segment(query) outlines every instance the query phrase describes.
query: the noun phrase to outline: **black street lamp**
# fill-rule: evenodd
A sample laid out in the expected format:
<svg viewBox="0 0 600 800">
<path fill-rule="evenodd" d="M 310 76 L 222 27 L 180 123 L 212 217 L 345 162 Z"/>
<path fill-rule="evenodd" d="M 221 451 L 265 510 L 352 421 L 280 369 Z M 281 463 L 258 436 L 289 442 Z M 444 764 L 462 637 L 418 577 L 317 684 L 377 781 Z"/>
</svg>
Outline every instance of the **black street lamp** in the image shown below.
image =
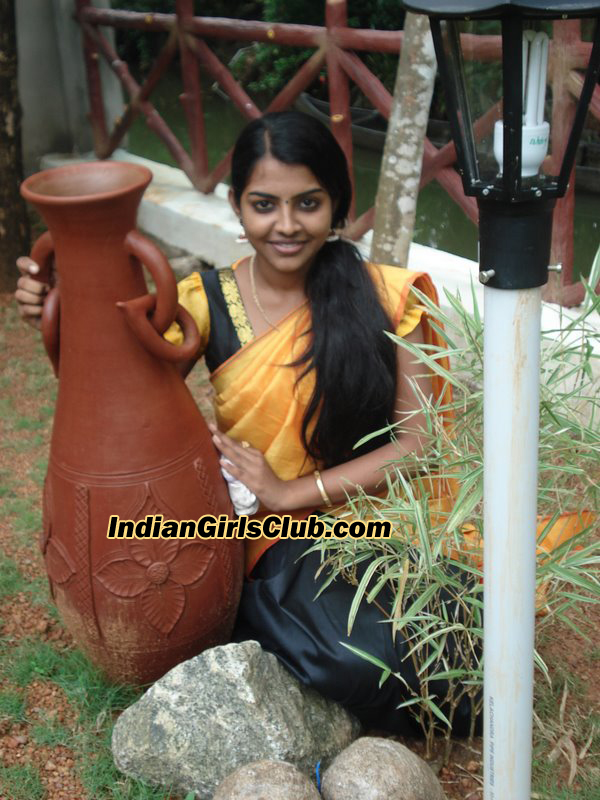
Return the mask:
<svg viewBox="0 0 600 800">
<path fill-rule="evenodd" d="M 401 3 L 406 9 L 429 16 L 464 192 L 477 198 L 480 216 L 480 279 L 484 287 L 484 697 L 484 800 L 530 800 L 535 596 L 540 329 L 541 325 L 541 286 L 547 282 L 554 203 L 566 192 L 586 114 L 600 71 L 600 3 L 577 1 L 558 3 L 530 0 L 520 2 L 427 0 Z M 575 117 L 564 152 L 547 159 L 550 135 L 544 112 L 551 98 L 546 83 L 552 29 L 545 21 L 595 17 L 594 39 Z M 492 68 L 466 66 L 463 49 L 472 45 L 473 28 L 490 32 L 494 19 L 502 42 L 502 70 L 496 77 Z M 477 99 L 472 90 L 483 81 L 498 90 L 502 117 L 497 120 L 492 138 L 477 141 L 472 128 L 472 112 Z M 561 164 L 555 174 L 546 174 L 548 163 Z"/>
</svg>

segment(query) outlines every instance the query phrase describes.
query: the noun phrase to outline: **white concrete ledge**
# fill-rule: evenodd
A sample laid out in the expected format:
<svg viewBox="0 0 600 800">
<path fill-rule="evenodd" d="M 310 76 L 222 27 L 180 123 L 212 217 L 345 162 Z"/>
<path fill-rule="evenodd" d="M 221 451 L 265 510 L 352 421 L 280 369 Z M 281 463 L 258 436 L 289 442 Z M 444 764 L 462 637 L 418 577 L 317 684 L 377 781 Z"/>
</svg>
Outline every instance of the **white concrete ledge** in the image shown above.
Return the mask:
<svg viewBox="0 0 600 800">
<path fill-rule="evenodd" d="M 251 252 L 249 245 L 236 244 L 235 240 L 240 232 L 240 224 L 228 202 L 228 186 L 220 183 L 213 194 L 205 195 L 194 189 L 186 175 L 179 169 L 139 157 L 119 149 L 112 155 L 112 160 L 141 164 L 149 168 L 154 177 L 142 200 L 138 216 L 139 227 L 169 245 L 187 251 L 217 267 L 222 267 Z M 41 159 L 41 168 L 49 168 L 72 163 L 95 160 L 93 153 L 80 158 L 59 154 L 48 154 Z"/>
<path fill-rule="evenodd" d="M 181 170 L 133 155 L 124 150 L 117 150 L 113 155 L 113 160 L 142 164 L 152 171 L 154 178 L 143 198 L 138 218 L 139 227 L 169 245 L 187 251 L 218 268 L 230 265 L 234 260 L 252 252 L 248 244 L 240 245 L 235 242 L 241 227 L 228 201 L 228 186 L 220 183 L 212 195 L 204 195 L 193 188 L 189 180 Z M 428 272 L 438 288 L 441 306 L 446 309 L 450 307 L 445 297 L 445 290 L 454 296 L 459 292 L 463 305 L 472 311 L 473 286 L 480 312 L 483 316 L 483 287 L 478 280 L 478 266 L 476 262 L 436 249 L 413 243 L 410 250 L 408 267 L 412 269 Z M 560 330 L 566 322 L 577 316 L 577 309 L 563 309 L 553 304 L 543 304 L 542 325 L 545 330 Z M 49 153 L 41 159 L 42 169 L 96 159 L 92 153 L 81 157 Z M 371 232 L 358 244 L 366 257 L 370 251 Z M 596 313 L 589 320 L 595 330 L 600 331 L 600 315 Z"/>
</svg>

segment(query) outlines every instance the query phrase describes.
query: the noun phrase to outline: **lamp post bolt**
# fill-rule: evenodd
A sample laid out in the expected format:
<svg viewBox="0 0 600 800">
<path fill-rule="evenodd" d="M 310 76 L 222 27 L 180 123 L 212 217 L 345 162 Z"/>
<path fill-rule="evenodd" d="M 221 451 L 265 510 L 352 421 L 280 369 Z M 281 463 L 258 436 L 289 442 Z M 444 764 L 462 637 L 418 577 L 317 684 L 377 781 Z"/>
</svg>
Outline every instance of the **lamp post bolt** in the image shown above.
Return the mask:
<svg viewBox="0 0 600 800">
<path fill-rule="evenodd" d="M 481 283 L 486 284 L 495 276 L 496 272 L 492 268 L 487 270 L 483 270 L 479 272 L 479 279 Z"/>
</svg>

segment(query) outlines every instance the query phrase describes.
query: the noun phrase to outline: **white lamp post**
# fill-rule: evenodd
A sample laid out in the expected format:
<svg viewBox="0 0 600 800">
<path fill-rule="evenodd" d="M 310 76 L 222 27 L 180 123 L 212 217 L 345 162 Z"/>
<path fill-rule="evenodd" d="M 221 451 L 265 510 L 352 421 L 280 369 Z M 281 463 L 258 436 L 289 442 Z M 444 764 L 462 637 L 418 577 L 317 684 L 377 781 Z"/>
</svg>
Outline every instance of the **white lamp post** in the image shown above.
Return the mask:
<svg viewBox="0 0 600 800">
<path fill-rule="evenodd" d="M 401 3 L 409 10 L 429 15 L 464 191 L 478 198 L 480 218 L 480 280 L 484 285 L 484 745 L 484 800 L 530 800 L 532 747 L 537 491 L 541 286 L 547 282 L 554 200 L 564 195 L 587 110 L 600 70 L 600 3 L 578 1 L 557 3 L 532 0 L 520 2 L 432 0 Z M 596 17 L 595 37 L 578 107 L 558 177 L 540 173 L 548 149 L 549 127 L 544 118 L 549 42 L 542 20 Z M 474 137 L 461 46 L 461 33 L 474 23 L 497 19 L 502 33 L 502 76 L 503 118 L 497 121 L 487 154 Z"/>
</svg>

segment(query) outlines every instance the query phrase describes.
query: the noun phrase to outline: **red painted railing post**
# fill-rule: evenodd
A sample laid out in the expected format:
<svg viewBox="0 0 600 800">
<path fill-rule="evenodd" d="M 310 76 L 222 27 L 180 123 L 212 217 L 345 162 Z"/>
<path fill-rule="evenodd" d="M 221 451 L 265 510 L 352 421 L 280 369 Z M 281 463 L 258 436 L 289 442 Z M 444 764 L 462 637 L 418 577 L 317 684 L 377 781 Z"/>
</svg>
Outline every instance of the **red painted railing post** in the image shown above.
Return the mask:
<svg viewBox="0 0 600 800">
<path fill-rule="evenodd" d="M 111 154 L 108 148 L 108 131 L 106 122 L 101 79 L 99 61 L 99 54 L 94 41 L 82 27 L 84 55 L 90 104 L 89 116 L 92 126 L 92 131 L 95 155 L 99 158 L 104 158 Z M 79 13 L 93 5 L 86 0 L 76 0 L 76 15 L 79 21 Z"/>
<path fill-rule="evenodd" d="M 194 0 L 176 0 L 176 14 L 139 12 L 110 8 L 97 8 L 88 0 L 76 0 L 76 17 L 83 28 L 85 57 L 95 149 L 98 157 L 109 157 L 137 115 L 142 112 L 150 129 L 164 142 L 176 162 L 198 189 L 208 194 L 230 169 L 231 149 L 209 173 L 199 68 L 217 80 L 245 117 L 254 118 L 262 112 L 208 46 L 205 37 L 231 41 L 269 42 L 283 46 L 312 47 L 317 50 L 271 102 L 267 110 L 286 109 L 316 77 L 325 61 L 328 72 L 331 128 L 347 159 L 353 179 L 353 155 L 349 81 L 353 81 L 386 118 L 393 98 L 352 50 L 397 53 L 401 48 L 402 32 L 351 29 L 347 27 L 347 0 L 325 0 L 325 27 L 309 25 L 193 16 Z M 550 65 L 554 101 L 552 123 L 552 172 L 557 172 L 583 81 L 580 72 L 590 59 L 591 43 L 581 41 L 578 22 L 556 22 Z M 558 202 L 554 222 L 553 261 L 564 265 L 561 278 L 553 272 L 544 297 L 572 306 L 583 298 L 583 285 L 572 285 L 573 253 L 574 175 L 567 196 Z M 100 26 L 172 33 L 140 87 L 107 38 L 99 31 Z M 148 99 L 173 57 L 176 43 L 180 46 L 184 91 L 181 97 L 190 131 L 191 157 Z M 477 209 L 473 198 L 465 197 L 460 179 L 452 166 L 456 156 L 451 143 L 438 151 L 426 138 L 422 186 L 434 178 L 471 219 L 476 220 Z M 102 55 L 129 95 L 130 102 L 108 136 L 98 59 Z M 463 34 L 461 38 L 468 59 L 492 63 L 501 57 L 501 37 Z M 359 236 L 372 226 L 372 208 L 356 220 L 353 205 L 347 235 Z M 498 112 L 492 108 L 475 123 L 477 137 L 487 134 Z M 589 112 L 600 120 L 600 87 L 596 89 Z"/>
<path fill-rule="evenodd" d="M 347 27 L 347 5 L 346 0 L 326 0 L 325 17 L 327 32 L 327 51 L 326 58 L 328 78 L 331 128 L 346 157 L 352 181 L 354 187 L 353 156 L 353 150 L 350 111 L 350 96 L 348 80 L 336 52 L 334 32 L 335 28 Z M 354 200 L 350 212 L 350 220 L 354 219 L 355 213 L 355 205 Z"/>
<path fill-rule="evenodd" d="M 580 22 L 576 20 L 554 22 L 551 65 L 553 102 L 552 106 L 551 135 L 552 171 L 557 175 L 576 112 L 576 102 L 568 88 L 570 74 L 573 67 L 574 48 L 581 39 Z M 575 170 L 573 170 L 566 195 L 557 202 L 554 214 L 551 259 L 554 264 L 562 264 L 562 273 L 550 272 L 548 283 L 543 292 L 544 299 L 551 302 L 560 302 L 561 286 L 572 284 L 574 249 Z"/>
<path fill-rule="evenodd" d="M 190 141 L 191 156 L 194 166 L 194 176 L 193 183 L 196 188 L 204 192 L 209 169 L 206 144 L 205 128 L 202 101 L 202 91 L 197 60 L 187 43 L 188 26 L 194 15 L 194 5 L 193 0 L 176 0 L 176 10 L 179 39 L 182 83 L 184 90 L 180 97 L 186 116 Z"/>
</svg>

